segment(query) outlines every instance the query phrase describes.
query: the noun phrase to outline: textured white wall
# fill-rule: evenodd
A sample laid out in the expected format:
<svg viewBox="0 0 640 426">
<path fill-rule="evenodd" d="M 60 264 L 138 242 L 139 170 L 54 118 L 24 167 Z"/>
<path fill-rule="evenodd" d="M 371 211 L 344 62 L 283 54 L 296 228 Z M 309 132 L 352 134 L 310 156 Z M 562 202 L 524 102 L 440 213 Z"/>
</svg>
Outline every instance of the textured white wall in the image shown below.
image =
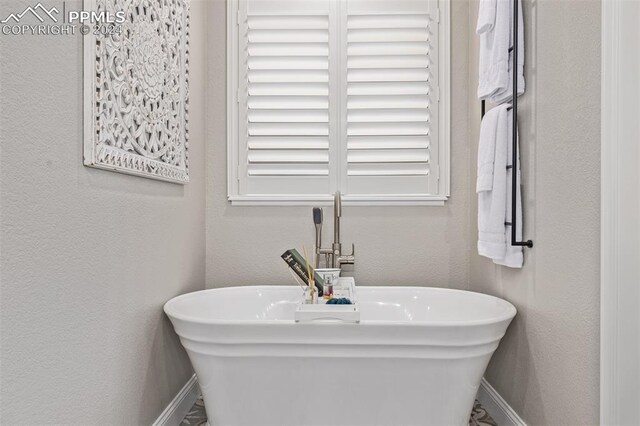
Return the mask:
<svg viewBox="0 0 640 426">
<path fill-rule="evenodd" d="M 469 190 L 470 186 L 468 168 L 469 154 L 467 128 L 467 96 L 468 2 L 455 0 L 452 5 L 453 24 L 452 35 L 453 60 L 452 101 L 452 197 L 445 207 L 344 207 L 341 237 L 343 244 L 356 243 L 357 260 L 354 272 L 358 283 L 374 285 L 424 285 L 465 288 L 468 281 Z M 287 249 L 305 244 L 309 250 L 313 246 L 314 230 L 310 207 L 232 207 L 226 200 L 227 169 L 226 164 L 226 58 L 225 43 L 226 33 L 225 2 L 216 0 L 209 3 L 207 21 L 209 25 L 207 115 L 208 167 L 207 188 L 207 287 L 258 284 L 292 284 L 292 279 L 279 255 Z M 325 210 L 325 226 L 324 241 L 332 241 L 332 208 Z"/>
<path fill-rule="evenodd" d="M 526 34 L 526 93 L 519 102 L 525 224 L 524 237 L 534 239 L 534 248 L 525 250 L 525 267 L 521 270 L 496 267 L 472 248 L 470 289 L 497 295 L 510 301 L 518 308 L 518 314 L 493 358 L 486 375 L 488 380 L 529 425 L 585 425 L 599 423 L 599 372 L 600 128 L 600 4 L 597 0 L 567 1 L 534 1 L 524 0 L 524 11 Z M 480 103 L 474 100 L 470 104 L 471 170 L 475 176 Z M 473 91 L 477 82 L 477 36 L 470 32 L 470 85 Z M 472 193 L 471 239 L 477 241 L 477 200 Z M 473 1 L 470 15 L 470 26 L 474 27 L 478 4 Z"/>
<path fill-rule="evenodd" d="M 0 36 L 0 173 L 1 369 L 2 393 L 0 423 L 4 425 L 33 424 L 151 424 L 193 373 L 187 358 L 161 308 L 164 302 L 175 295 L 203 288 L 205 278 L 204 201 L 204 3 L 193 2 L 191 41 L 191 183 L 183 186 L 89 168 L 82 166 L 82 36 Z M 29 1 L 0 2 L 0 16 L 25 8 Z M 80 9 L 81 1 L 67 1 L 67 8 Z"/>
</svg>

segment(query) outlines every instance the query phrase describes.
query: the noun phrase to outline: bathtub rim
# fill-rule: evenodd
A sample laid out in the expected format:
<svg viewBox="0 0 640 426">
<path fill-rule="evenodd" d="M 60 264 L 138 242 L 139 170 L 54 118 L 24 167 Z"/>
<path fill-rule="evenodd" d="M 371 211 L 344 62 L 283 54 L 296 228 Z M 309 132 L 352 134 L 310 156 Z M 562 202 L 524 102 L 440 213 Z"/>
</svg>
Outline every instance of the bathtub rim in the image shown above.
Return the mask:
<svg viewBox="0 0 640 426">
<path fill-rule="evenodd" d="M 366 320 L 356 324 L 352 323 L 332 321 L 320 321 L 309 323 L 303 325 L 349 325 L 362 327 L 371 326 L 382 327 L 380 326 L 438 327 L 479 326 L 499 323 L 505 321 L 510 321 L 517 315 L 517 310 L 513 304 L 506 300 L 498 297 L 483 293 L 466 290 L 437 287 L 405 286 L 357 286 L 361 289 L 386 290 L 424 290 L 444 292 L 464 293 L 497 300 L 506 305 L 508 313 L 503 315 L 481 320 L 463 320 L 457 321 L 453 320 L 439 321 L 412 321 Z M 242 289 L 275 289 L 282 288 L 291 289 L 300 287 L 293 285 L 251 285 L 247 286 L 231 286 L 200 290 L 179 295 L 164 303 L 163 310 L 169 318 L 190 323 L 209 325 L 299 325 L 292 319 L 265 320 L 205 319 L 191 316 L 176 312 L 172 305 L 185 298 L 192 297 L 197 293 L 221 292 Z"/>
</svg>

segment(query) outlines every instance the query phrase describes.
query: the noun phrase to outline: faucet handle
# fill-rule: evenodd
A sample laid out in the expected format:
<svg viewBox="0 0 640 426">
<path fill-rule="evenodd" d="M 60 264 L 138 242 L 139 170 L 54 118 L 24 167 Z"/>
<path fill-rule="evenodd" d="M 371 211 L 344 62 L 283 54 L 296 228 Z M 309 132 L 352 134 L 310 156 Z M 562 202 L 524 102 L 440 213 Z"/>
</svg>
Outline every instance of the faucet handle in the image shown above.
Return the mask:
<svg viewBox="0 0 640 426">
<path fill-rule="evenodd" d="M 338 260 L 338 264 L 340 265 L 345 264 L 354 264 L 355 262 L 355 246 L 352 242 L 352 250 L 351 254 L 347 254 L 339 256 Z"/>
</svg>

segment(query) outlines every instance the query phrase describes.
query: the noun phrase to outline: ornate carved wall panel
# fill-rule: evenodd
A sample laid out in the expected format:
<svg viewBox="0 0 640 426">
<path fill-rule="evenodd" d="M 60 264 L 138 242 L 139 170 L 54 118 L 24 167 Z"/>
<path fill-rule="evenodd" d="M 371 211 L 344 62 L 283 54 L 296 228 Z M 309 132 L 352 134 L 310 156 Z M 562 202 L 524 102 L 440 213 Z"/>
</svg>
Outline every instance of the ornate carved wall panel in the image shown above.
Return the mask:
<svg viewBox="0 0 640 426">
<path fill-rule="evenodd" d="M 84 36 L 85 139 L 84 146 L 84 165 L 125 173 L 180 183 L 188 183 L 188 96 L 189 0 L 85 0 L 85 10 L 114 13 L 123 10 L 125 18 L 122 24 L 101 25 L 89 24 L 90 32 Z"/>
</svg>

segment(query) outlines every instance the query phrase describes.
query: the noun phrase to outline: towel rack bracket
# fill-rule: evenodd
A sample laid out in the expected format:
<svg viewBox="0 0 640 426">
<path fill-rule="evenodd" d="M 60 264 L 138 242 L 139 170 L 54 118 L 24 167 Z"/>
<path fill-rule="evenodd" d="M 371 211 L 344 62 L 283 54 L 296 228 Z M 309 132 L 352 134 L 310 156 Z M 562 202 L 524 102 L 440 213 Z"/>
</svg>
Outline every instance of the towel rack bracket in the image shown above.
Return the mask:
<svg viewBox="0 0 640 426">
<path fill-rule="evenodd" d="M 533 242 L 532 240 L 529 240 L 525 241 L 512 241 L 511 244 L 513 246 L 524 246 L 530 248 L 534 247 L 533 246 Z"/>
</svg>

